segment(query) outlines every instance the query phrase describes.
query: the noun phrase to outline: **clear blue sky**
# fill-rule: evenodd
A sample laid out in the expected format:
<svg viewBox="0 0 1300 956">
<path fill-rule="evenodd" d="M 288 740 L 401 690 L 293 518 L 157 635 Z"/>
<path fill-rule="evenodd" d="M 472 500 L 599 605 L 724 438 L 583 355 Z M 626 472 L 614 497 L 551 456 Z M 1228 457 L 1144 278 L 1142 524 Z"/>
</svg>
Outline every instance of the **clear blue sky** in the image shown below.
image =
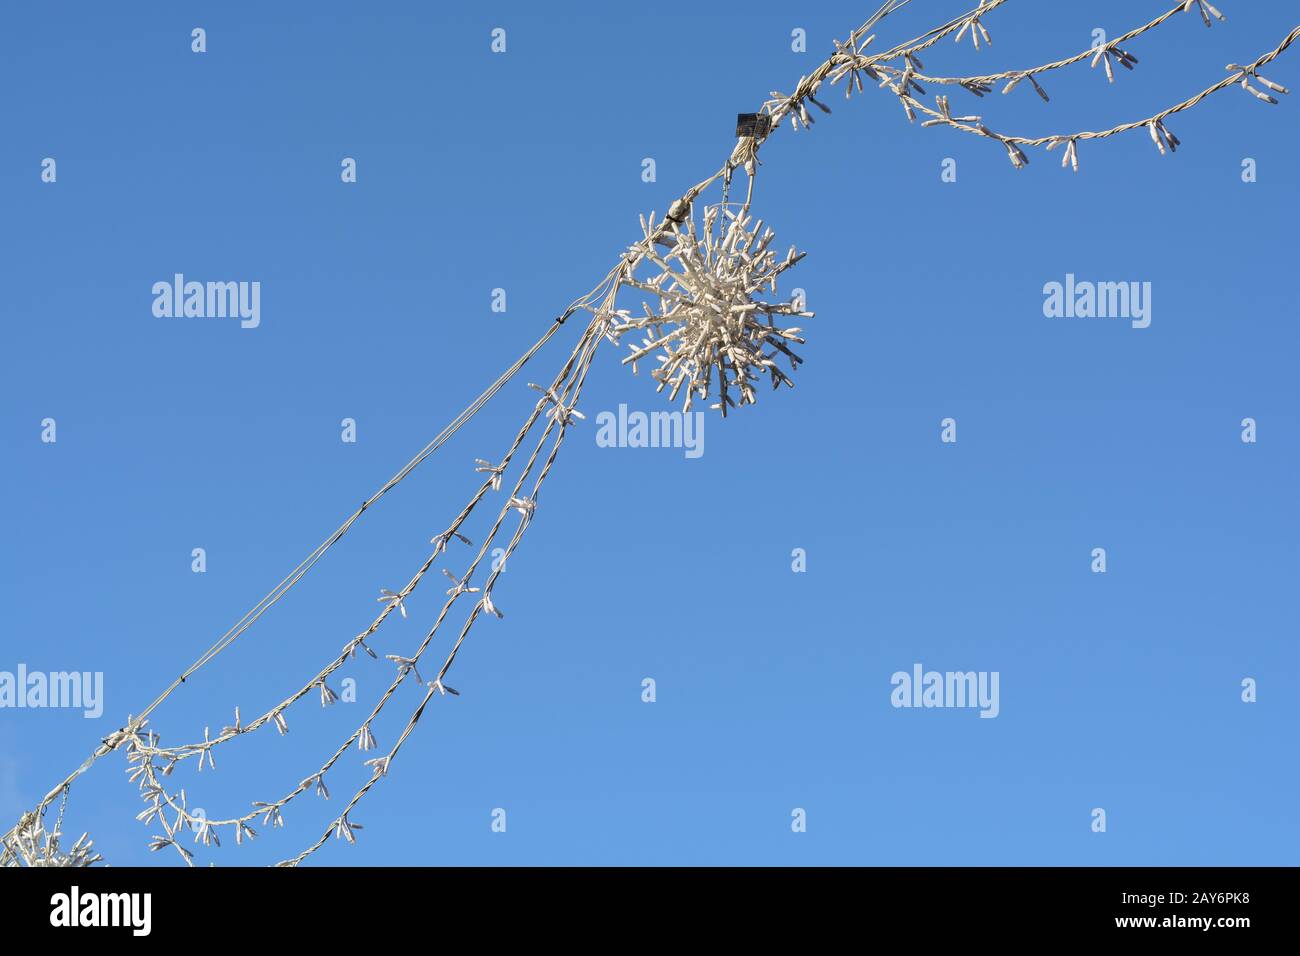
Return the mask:
<svg viewBox="0 0 1300 956">
<path fill-rule="evenodd" d="M 814 309 L 797 386 L 707 427 L 705 453 L 596 447 L 594 413 L 665 406 L 605 345 L 530 532 L 495 592 L 507 616 L 475 630 L 452 673 L 462 697 L 435 701 L 386 780 L 358 808 L 359 844 L 329 843 L 318 863 L 1296 864 L 1298 412 L 1294 222 L 1300 101 L 1269 107 L 1231 89 L 1168 123 L 1185 146 L 1161 158 L 1144 132 L 1081 147 L 1077 177 L 1039 150 L 1018 174 L 996 143 L 908 123 L 887 93 L 868 90 L 800 134 L 784 129 L 764 147 L 755 209 L 809 256 L 790 277 Z M 0 418 L 6 508 L 0 669 L 103 671 L 105 714 L 0 709 L 0 810 L 6 821 L 33 802 L 211 643 L 609 268 L 648 214 L 718 167 L 731 145 L 735 116 L 794 86 L 875 4 L 719 6 L 668 0 L 655 5 L 153 3 L 14 6 L 0 38 L 5 306 Z M 271 706 L 372 620 L 377 589 L 403 584 L 474 485 L 473 458 L 497 456 L 535 396 L 526 389 L 567 355 L 572 327 L 462 433 L 368 515 L 304 584 L 155 715 L 165 744 Z M 1274 46 L 1298 21 L 1292 4 L 1223 2 L 1226 25 L 1182 15 L 1129 47 L 1142 63 L 1111 86 L 1086 65 L 1047 78 L 1050 107 L 1027 89 L 952 102 L 999 130 L 1036 135 L 1110 126 L 1172 105 Z M 291 710 L 288 738 L 267 731 L 221 750 L 216 774 L 178 775 L 193 804 L 224 817 L 291 788 L 350 730 L 392 674 L 387 661 L 352 664 L 361 702 L 324 711 L 311 698 Z M 1166 3 L 1037 4 L 1014 0 L 986 21 L 995 45 L 980 53 L 947 41 L 922 56 L 930 73 L 1002 71 L 1068 55 L 1157 15 Z M 113 864 L 157 863 L 118 753 L 74 787 L 68 827 L 89 830 Z M 914 665 L 1000 673 L 1000 714 L 891 708 L 889 676 Z M 199 280 L 260 280 L 261 326 L 153 316 L 151 285 L 178 272 Z M 1044 317 L 1042 287 L 1070 273 L 1087 280 L 1152 282 L 1152 323 Z M 355 750 L 329 779 L 336 798 L 291 804 L 285 830 L 202 857 L 222 864 L 274 862 L 313 841 L 365 773 Z M 413 649 L 443 589 L 429 582 L 374 643 L 383 654 Z M 881 42 L 906 39 L 965 8 L 924 2 L 886 22 Z M 376 734 L 390 744 L 418 692 L 407 688 Z M 1300 87 L 1299 50 L 1264 75 Z M 489 53 L 491 28 L 507 29 L 507 54 Z M 342 157 L 357 159 L 358 183 L 340 183 Z M 944 417 L 958 420 L 957 444 L 939 442 Z M 206 28 L 208 53 L 189 51 L 193 27 Z M 809 53 L 790 51 L 792 29 L 807 29 Z M 39 441 L 43 418 L 57 419 L 57 444 Z M 339 441 L 342 418 L 358 421 L 358 442 Z M 1244 677 L 1258 680 L 1258 703 L 1239 700 Z M 42 158 L 57 159 L 57 183 L 40 182 Z M 1108 832 L 1090 832 L 1092 808 L 1106 808 Z M 1095 547 L 1107 549 L 1108 573 L 1090 573 Z M 507 833 L 489 831 L 494 807 L 507 809 Z M 1258 442 L 1240 441 L 1242 418 L 1258 421 Z M 807 549 L 807 573 L 791 572 L 791 549 Z M 507 313 L 489 310 L 494 287 L 507 289 Z M 207 549 L 207 573 L 190 572 L 194 547 Z M 807 810 L 808 832 L 790 832 L 794 807 Z M 642 678 L 656 679 L 658 702 L 641 702 Z M 1258 182 L 1240 181 L 1245 157 L 1257 160 Z M 957 183 L 940 181 L 944 158 L 957 160 Z"/>
</svg>

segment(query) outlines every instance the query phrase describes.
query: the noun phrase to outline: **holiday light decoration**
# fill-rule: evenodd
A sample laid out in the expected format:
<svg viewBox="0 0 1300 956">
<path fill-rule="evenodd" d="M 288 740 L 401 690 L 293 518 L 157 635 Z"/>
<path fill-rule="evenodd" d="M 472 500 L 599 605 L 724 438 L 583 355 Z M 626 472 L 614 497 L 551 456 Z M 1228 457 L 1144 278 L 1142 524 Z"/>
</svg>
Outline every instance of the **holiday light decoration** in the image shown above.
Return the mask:
<svg viewBox="0 0 1300 956">
<path fill-rule="evenodd" d="M 1182 0 L 1154 19 L 1096 47 L 1038 66 L 974 76 L 929 75 L 920 56 L 948 37 L 986 51 L 993 40 L 986 22 L 1010 0 L 982 0 L 976 8 L 911 40 L 870 54 L 872 29 L 911 0 L 889 0 L 787 94 L 774 91 L 759 112 L 739 116 L 735 144 L 721 169 L 677 198 L 663 218 L 642 217 L 642 234 L 590 292 L 571 303 L 536 342 L 439 434 L 154 700 L 107 738 L 0 839 L 0 865 L 86 866 L 100 861 L 87 837 L 62 849 L 62 819 L 72 785 L 101 758 L 122 749 L 145 806 L 137 819 L 154 830 L 149 845 L 193 865 L 197 848 L 219 846 L 224 835 L 238 845 L 257 838 L 257 827 L 283 827 L 287 808 L 305 794 L 331 800 L 326 778 L 356 746 L 370 775 L 318 837 L 282 865 L 298 865 L 332 839 L 353 844 L 365 828 L 352 817 L 359 803 L 389 771 L 432 700 L 460 696 L 445 680 L 472 627 L 484 617 L 503 618 L 494 593 L 501 570 L 537 517 L 541 493 L 569 430 L 582 424 L 578 403 L 599 343 L 642 333 L 624 360 L 633 367 L 655 355 L 659 365 L 650 372 L 659 390 L 686 405 L 713 397 L 720 413 L 755 402 L 757 381 L 792 386 L 801 329 L 785 320 L 812 316 L 798 301 L 772 301 L 779 278 L 803 257 L 792 248 L 782 256 L 772 248 L 774 235 L 751 211 L 761 146 L 787 119 L 795 130 L 812 128 L 816 113 L 831 113 L 818 97 L 823 87 L 843 84 L 846 97 L 867 92 L 867 80 L 897 99 L 906 117 L 927 128 L 946 127 L 1000 143 L 1016 168 L 1024 168 L 1033 149 L 1062 150 L 1062 165 L 1079 171 L 1079 143 L 1145 130 L 1161 155 L 1174 153 L 1181 143 L 1165 122 L 1234 85 L 1270 106 L 1288 90 L 1258 73 L 1300 38 L 1297 26 L 1273 49 L 1247 64 L 1229 64 L 1226 78 L 1156 114 L 1108 128 L 1030 138 L 996 132 L 978 115 L 955 115 L 948 94 L 936 94 L 933 107 L 922 101 L 928 87 L 957 88 L 982 101 L 1001 83 L 1004 96 L 1025 85 L 1050 102 L 1042 77 L 1086 61 L 1112 81 L 1141 62 L 1129 51 L 1133 41 L 1186 13 L 1209 26 L 1226 18 L 1207 0 Z M 191 676 L 232 645 L 299 582 L 366 512 L 463 427 L 576 315 L 577 341 L 557 373 L 545 384 L 529 383 L 540 395 L 500 457 L 474 459 L 481 483 L 447 527 L 433 535 L 431 554 L 400 589 L 379 588 L 377 617 L 282 700 L 247 722 L 235 707 L 233 723 L 186 743 L 164 746 L 149 722 L 154 711 Z M 178 768 L 216 771 L 215 750 L 268 726 L 287 736 L 287 711 L 311 697 L 327 708 L 339 698 L 328 681 L 359 653 L 394 670 L 390 681 L 362 722 L 296 783 L 241 812 L 219 818 L 195 812 L 184 788 L 168 785 Z M 369 645 L 394 610 L 407 619 L 407 600 L 437 563 L 452 563 L 452 555 L 468 555 L 458 570 L 439 568 L 451 584 L 440 610 L 417 645 L 406 652 L 381 655 Z M 384 751 L 372 727 L 403 687 L 416 689 L 416 703 L 390 747 Z M 455 638 L 437 666 L 425 657 L 449 616 L 465 612 Z M 489 511 L 476 548 L 464 528 L 481 505 Z M 742 169 L 749 180 L 743 203 L 728 202 L 733 175 Z M 716 184 L 722 200 L 696 213 L 698 197 Z M 484 559 L 498 541 L 503 559 L 484 568 Z M 619 298 L 641 297 L 640 315 L 622 306 Z M 58 820 L 48 831 L 43 818 L 58 800 Z"/>
<path fill-rule="evenodd" d="M 743 211 L 735 214 L 721 206 L 710 206 L 704 214 L 702 235 L 697 232 L 693 216 L 684 225 L 675 222 L 632 262 L 623 285 L 659 299 L 658 311 L 644 304 L 645 316 L 635 319 L 622 312 L 612 317 L 610 333 L 614 336 L 633 330 L 651 331 L 623 362 L 635 368 L 637 362 L 659 349 L 660 366 L 652 372 L 660 391 L 667 387 L 672 401 L 686 385 L 684 411 L 690 411 L 694 398 L 707 398 L 716 376 L 717 402 L 714 406 L 725 416 L 728 408 L 757 401 L 753 383 L 766 373 L 774 388 L 794 383 L 776 362 L 778 352 L 787 356 L 792 370 L 802 360 L 786 343 L 802 343 L 799 327 L 781 328 L 774 323 L 774 316 L 813 316 L 793 303 L 770 304 L 758 297 L 766 290 L 775 292 L 777 277 L 804 257 L 792 248 L 780 259 L 770 247 L 775 234 Z M 634 269 L 644 261 L 658 267 L 658 274 L 646 281 L 636 278 Z M 641 224 L 646 237 L 657 234 L 653 217 Z M 714 229 L 721 209 L 726 222 Z M 662 255 L 656 249 L 660 243 L 668 248 Z"/>
</svg>

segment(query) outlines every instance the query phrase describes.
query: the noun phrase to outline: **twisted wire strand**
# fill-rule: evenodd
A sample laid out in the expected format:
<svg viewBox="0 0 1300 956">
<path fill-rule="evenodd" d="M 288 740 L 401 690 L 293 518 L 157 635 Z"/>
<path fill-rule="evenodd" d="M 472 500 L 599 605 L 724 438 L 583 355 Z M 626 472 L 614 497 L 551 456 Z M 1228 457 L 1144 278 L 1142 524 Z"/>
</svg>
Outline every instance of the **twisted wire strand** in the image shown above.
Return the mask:
<svg viewBox="0 0 1300 956">
<path fill-rule="evenodd" d="M 351 528 L 364 512 L 395 487 L 443 445 L 487 404 L 557 332 L 563 322 L 558 321 L 550 324 L 544 334 L 391 478 L 374 493 L 272 590 L 174 680 L 148 705 L 138 714 L 129 719 L 127 725 L 105 739 L 83 762 L 47 793 L 32 812 L 37 817 L 79 777 L 91 768 L 98 759 L 122 745 L 134 730 L 142 726 L 147 717 L 194 674 L 234 642 L 292 589 Z M 20 829 L 15 824 L 0 839 L 0 844 L 7 845 Z M 577 300 L 568 311 L 576 310 L 583 300 Z"/>
<path fill-rule="evenodd" d="M 1009 70 L 997 73 L 957 77 L 953 76 L 931 76 L 919 71 L 913 72 L 913 77 L 918 81 L 935 85 L 983 86 L 1003 80 L 1022 79 L 1065 68 L 1096 56 L 1099 49 L 1110 49 L 1126 43 L 1160 26 L 1179 13 L 1190 10 L 1185 0 L 1179 0 L 1172 8 L 1150 21 L 1096 47 L 1092 47 L 1072 56 L 1025 69 Z M 882 67 L 882 69 L 897 72 L 896 68 Z"/>
<path fill-rule="evenodd" d="M 251 732 L 271 721 L 291 705 L 311 692 L 355 654 L 356 648 L 364 648 L 366 639 L 375 633 L 380 625 L 400 604 L 391 600 L 367 628 L 345 644 L 341 653 L 332 659 L 312 677 L 286 698 L 253 720 L 239 727 L 228 727 L 217 737 L 210 740 L 192 742 L 165 748 L 142 743 L 139 747 L 140 752 L 155 758 L 165 758 L 177 761 L 198 755 L 242 734 Z M 455 535 L 485 496 L 499 483 L 494 475 L 489 474 L 446 530 L 433 540 L 445 542 Z M 508 467 L 533 426 L 546 408 L 547 402 L 539 401 L 518 431 L 497 469 L 503 471 Z M 397 595 L 404 599 L 414 591 L 446 547 L 440 543 Z M 569 357 L 552 384 L 553 389 L 560 386 L 579 356 L 580 344 Z"/>
<path fill-rule="evenodd" d="M 255 802 L 253 811 L 226 819 L 201 819 L 188 813 L 183 797 L 169 793 L 157 777 L 156 759 L 169 761 L 161 772 L 166 776 L 179 761 L 198 756 L 200 770 L 214 748 L 277 718 L 288 706 L 320 686 L 325 676 L 342 664 L 374 629 L 374 625 L 346 645 L 343 652 L 294 694 L 246 726 L 227 728 L 216 738 L 169 748 L 158 747 L 149 732 L 132 732 L 128 745 L 129 772 L 133 782 L 139 782 L 145 799 L 154 803 L 139 816 L 145 823 L 161 817 L 159 804 L 166 804 L 178 817 L 169 829 L 164 818 L 163 827 L 168 830 L 169 843 L 178 847 L 173 834 L 183 828 L 236 826 L 237 834 L 259 815 L 268 823 L 277 820 L 281 808 L 315 784 L 323 782 L 323 777 L 352 745 L 364 736 L 400 686 L 414 670 L 448 614 L 461 596 L 470 592 L 455 588 L 416 651 L 405 659 L 397 675 L 362 724 L 345 739 L 321 766 L 281 798 L 270 802 Z M 600 325 L 594 318 L 551 386 L 552 391 L 560 389 Z M 504 470 L 549 403 L 543 397 L 521 427 L 500 467 Z M 510 508 L 506 505 L 461 581 L 467 585 L 494 540 Z M 451 527 L 459 526 L 494 483 L 494 476 L 489 476 Z M 556 423 L 552 419 L 518 480 L 515 493 L 532 469 L 547 435 Z M 442 551 L 438 547 L 415 576 L 410 591 Z M 495 574 L 483 593 L 489 595 Z M 181 851 L 187 862 L 193 862 L 188 853 Z M 392 610 L 390 605 L 380 619 Z"/>
<path fill-rule="evenodd" d="M 1086 131 L 1037 137 L 999 134 L 983 125 L 974 125 L 954 119 L 940 110 L 933 110 L 909 96 L 905 97 L 915 111 L 932 117 L 937 125 L 946 125 L 959 130 L 1016 146 L 1051 146 L 1075 140 L 1103 139 L 1123 133 L 1160 124 L 1165 118 L 1191 109 L 1212 95 L 1230 87 L 1242 85 L 1249 78 L 1257 76 L 1257 71 L 1280 56 L 1300 37 L 1300 25 L 1287 34 L 1278 46 L 1264 54 L 1248 65 L 1233 65 L 1228 68 L 1234 71 L 1227 77 L 1185 100 L 1145 118 L 1097 131 Z M 1281 88 L 1270 85 L 1276 91 L 1286 92 Z"/>
<path fill-rule="evenodd" d="M 450 671 L 464 641 L 486 606 L 483 600 L 475 604 L 435 678 L 428 683 L 424 697 L 411 715 L 393 747 L 371 777 L 358 789 L 342 812 L 317 840 L 294 857 L 280 862 L 278 866 L 297 866 L 324 845 L 331 835 L 350 836 L 349 814 L 382 777 L 386 776 L 389 765 L 414 729 L 433 695 L 444 688 L 443 680 Z M 568 425 L 562 416 L 555 416 L 547 426 L 529 464 L 529 470 L 535 462 L 548 435 L 558 423 L 559 431 L 543 466 L 536 479 L 528 500 L 536 504 L 543 484 L 555 461 L 568 430 Z M 576 404 L 601 338 L 597 333 L 584 344 L 584 353 L 579 369 L 565 393 L 569 405 Z M 516 549 L 532 519 L 523 515 L 505 549 L 504 555 L 485 583 L 484 594 L 489 594 L 493 584 Z M 493 529 L 493 537 L 510 511 L 509 504 L 502 511 Z M 527 476 L 527 470 L 519 478 L 514 488 L 516 497 Z M 476 558 L 469 573 L 477 566 L 486 552 L 485 547 Z M 593 320 L 588 332 L 598 329 L 599 320 Z M 428 643 L 427 638 L 417 654 L 422 654 Z"/>
</svg>

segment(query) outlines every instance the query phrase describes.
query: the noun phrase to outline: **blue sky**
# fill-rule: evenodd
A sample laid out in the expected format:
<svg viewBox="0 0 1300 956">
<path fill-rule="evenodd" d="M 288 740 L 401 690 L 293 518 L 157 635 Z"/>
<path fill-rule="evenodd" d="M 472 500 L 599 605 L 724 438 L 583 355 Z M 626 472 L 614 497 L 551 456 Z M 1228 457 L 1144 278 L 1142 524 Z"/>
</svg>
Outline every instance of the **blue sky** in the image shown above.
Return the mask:
<svg viewBox="0 0 1300 956">
<path fill-rule="evenodd" d="M 705 426 L 705 451 L 597 447 L 595 413 L 668 406 L 604 344 L 529 533 L 494 592 L 507 616 L 474 629 L 449 680 L 463 696 L 434 701 L 390 773 L 352 814 L 365 827 L 354 847 L 333 840 L 312 860 L 332 864 L 1295 864 L 1299 658 L 1295 641 L 1297 411 L 1295 298 L 1296 102 L 1269 107 L 1233 89 L 1168 122 L 1184 147 L 1161 158 L 1144 132 L 1081 145 L 1078 176 L 1041 150 L 1017 173 L 997 143 L 908 123 L 888 93 L 869 89 L 799 134 L 784 128 L 763 147 L 754 209 L 807 255 L 784 285 L 806 289 L 811 318 L 796 387 Z M 648 214 L 715 170 L 731 148 L 734 118 L 796 82 L 872 11 L 850 3 L 729 7 L 670 1 L 651 6 L 175 3 L 15 7 L 0 41 L 6 135 L 0 148 L 6 289 L 0 416 L 7 509 L 1 669 L 102 671 L 106 712 L 0 709 L 0 810 L 8 819 L 33 802 L 220 635 L 608 270 Z M 405 583 L 475 484 L 472 459 L 497 457 L 578 332 L 568 326 L 481 415 L 371 512 L 296 591 L 155 713 L 154 727 L 173 745 L 274 705 L 371 621 L 378 589 Z M 1128 47 L 1142 62 L 1113 85 L 1085 65 L 1048 76 L 1049 107 L 1027 89 L 952 102 L 997 130 L 1034 135 L 1108 127 L 1171 106 L 1274 46 L 1297 22 L 1285 3 L 1226 3 L 1214 30 L 1183 14 Z M 193 805 L 225 817 L 290 789 L 348 732 L 392 676 L 388 662 L 353 663 L 359 703 L 291 709 L 288 738 L 265 730 L 219 750 L 216 774 L 177 773 Z M 923 56 L 928 73 L 989 73 L 1067 56 L 1159 14 L 1162 3 L 1012 3 L 988 17 L 990 50 L 944 42 Z M 74 787 L 68 820 L 116 864 L 158 864 L 120 753 L 102 761 Z M 335 800 L 291 803 L 283 830 L 200 856 L 226 865 L 277 861 L 312 843 L 367 773 L 353 750 L 329 778 Z M 153 316 L 151 286 L 179 272 L 193 279 L 261 282 L 261 324 Z M 1000 674 L 1000 713 L 891 707 L 891 674 L 913 667 Z M 1152 323 L 1044 317 L 1042 287 L 1065 278 L 1151 283 Z M 373 642 L 381 654 L 410 651 L 438 609 L 434 581 Z M 881 45 L 919 34 L 964 6 L 920 3 L 885 22 Z M 387 746 L 419 696 L 407 686 L 375 733 Z M 1293 50 L 1263 74 L 1294 89 L 1300 74 Z M 492 28 L 507 30 L 507 53 L 489 52 Z M 340 182 L 342 158 L 357 159 L 358 182 Z M 193 27 L 207 29 L 207 53 L 190 52 Z M 40 181 L 42 158 L 57 159 L 57 183 Z M 791 51 L 792 29 L 806 29 L 809 53 Z M 356 419 L 358 441 L 340 441 L 341 419 Z M 507 289 L 507 312 L 490 311 L 492 289 Z M 807 811 L 807 833 L 791 832 L 791 809 Z M 952 417 L 958 442 L 940 442 L 940 420 Z M 57 443 L 41 443 L 44 418 L 57 420 Z M 492 809 L 506 809 L 507 832 L 490 831 Z M 1106 574 L 1089 570 L 1096 547 L 1107 549 Z M 207 550 L 207 573 L 190 571 L 195 547 Z M 1258 681 L 1258 702 L 1241 702 L 1246 677 Z M 1257 442 L 1241 442 L 1244 417 L 1257 421 Z"/>
</svg>

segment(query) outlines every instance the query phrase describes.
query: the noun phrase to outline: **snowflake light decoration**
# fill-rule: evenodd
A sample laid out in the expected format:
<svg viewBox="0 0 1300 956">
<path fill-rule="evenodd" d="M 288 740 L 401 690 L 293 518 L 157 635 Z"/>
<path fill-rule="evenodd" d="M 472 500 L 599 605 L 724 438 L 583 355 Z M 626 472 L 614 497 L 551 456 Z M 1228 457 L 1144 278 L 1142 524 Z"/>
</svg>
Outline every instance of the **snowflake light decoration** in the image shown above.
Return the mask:
<svg viewBox="0 0 1300 956">
<path fill-rule="evenodd" d="M 642 217 L 642 229 L 654 241 L 638 245 L 622 284 L 657 298 L 657 309 L 643 301 L 644 316 L 634 317 L 622 309 L 609 317 L 611 338 L 636 329 L 647 333 L 624 361 L 636 370 L 638 361 L 657 351 L 659 366 L 651 372 L 660 392 L 669 387 L 671 401 L 685 388 L 684 411 L 689 411 L 695 399 L 708 399 L 716 381 L 716 402 L 711 406 L 726 414 L 728 408 L 756 402 L 755 382 L 767 375 L 776 389 L 783 383 L 792 387 L 794 380 L 777 366 L 778 352 L 787 357 L 792 372 L 803 360 L 791 350 L 790 343 L 803 344 L 799 327 L 779 327 L 774 316 L 812 317 L 798 300 L 772 304 L 759 298 L 764 292 L 776 293 L 776 278 L 803 258 L 792 246 L 783 258 L 769 248 L 775 233 L 743 210 L 734 213 L 723 206 L 708 206 L 703 215 L 702 230 L 697 231 L 693 215 L 668 219 L 670 230 Z M 637 278 L 634 270 L 645 263 L 660 271 L 647 281 Z"/>
<path fill-rule="evenodd" d="M 6 841 L 0 856 L 0 866 L 57 867 L 88 867 L 100 862 L 102 858 L 93 849 L 93 841 L 89 840 L 87 834 L 83 834 L 70 849 L 64 850 L 61 846 L 61 819 L 54 831 L 47 831 L 37 814 L 27 813 L 20 820 L 10 841 Z"/>
</svg>

